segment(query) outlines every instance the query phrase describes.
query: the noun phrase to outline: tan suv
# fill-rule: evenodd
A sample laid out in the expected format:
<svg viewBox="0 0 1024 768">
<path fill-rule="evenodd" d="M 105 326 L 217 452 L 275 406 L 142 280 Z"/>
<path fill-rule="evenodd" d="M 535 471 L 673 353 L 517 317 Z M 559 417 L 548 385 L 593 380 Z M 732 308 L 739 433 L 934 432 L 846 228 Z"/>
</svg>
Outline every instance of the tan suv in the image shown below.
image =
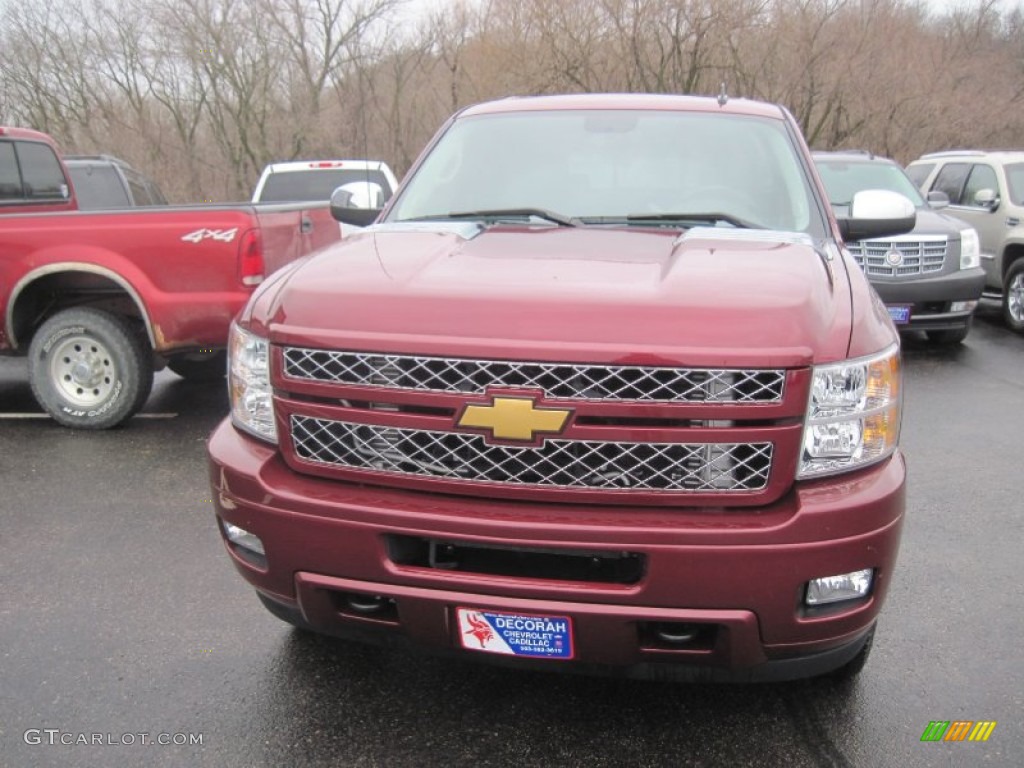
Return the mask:
<svg viewBox="0 0 1024 768">
<path fill-rule="evenodd" d="M 981 243 L 981 262 L 986 274 L 986 296 L 1001 298 L 1005 321 L 1010 328 L 1019 333 L 1024 333 L 1024 151 L 975 151 L 962 150 L 927 154 L 907 166 L 908 174 L 924 193 L 942 192 L 950 199 L 950 213 L 969 223 L 978 231 Z"/>
</svg>

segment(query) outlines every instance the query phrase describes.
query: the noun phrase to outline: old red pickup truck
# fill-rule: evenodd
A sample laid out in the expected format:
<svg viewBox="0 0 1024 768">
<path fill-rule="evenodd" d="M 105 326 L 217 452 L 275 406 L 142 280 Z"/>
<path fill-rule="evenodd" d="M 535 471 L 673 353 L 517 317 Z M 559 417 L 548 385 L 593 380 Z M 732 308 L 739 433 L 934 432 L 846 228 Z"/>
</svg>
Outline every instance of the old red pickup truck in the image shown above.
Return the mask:
<svg viewBox="0 0 1024 768">
<path fill-rule="evenodd" d="M 339 229 L 326 206 L 310 208 L 299 205 L 159 207 L 100 212 L 77 212 L 73 185 L 50 137 L 28 129 L 0 128 L 0 355 L 27 355 L 32 389 L 40 405 L 56 420 L 68 426 L 98 429 L 121 424 L 143 405 L 150 391 L 154 370 L 164 365 L 186 377 L 222 376 L 229 323 L 256 288 L 270 272 L 339 238 Z"/>
<path fill-rule="evenodd" d="M 836 221 L 795 120 L 782 107 L 726 98 L 583 95 L 502 100 L 465 109 L 445 124 L 371 228 L 279 273 L 256 292 L 233 326 L 228 355 L 232 413 L 211 436 L 208 447 L 217 521 L 229 556 L 272 614 L 305 629 L 522 665 L 694 680 L 764 680 L 858 672 L 867 657 L 896 561 L 904 509 L 905 463 L 898 447 L 902 404 L 899 338 L 885 308 L 842 242 L 910 230 L 916 217 L 909 199 L 871 189 L 855 195 L 848 216 Z M 333 212 L 344 223 L 367 223 L 338 197 Z"/>
</svg>

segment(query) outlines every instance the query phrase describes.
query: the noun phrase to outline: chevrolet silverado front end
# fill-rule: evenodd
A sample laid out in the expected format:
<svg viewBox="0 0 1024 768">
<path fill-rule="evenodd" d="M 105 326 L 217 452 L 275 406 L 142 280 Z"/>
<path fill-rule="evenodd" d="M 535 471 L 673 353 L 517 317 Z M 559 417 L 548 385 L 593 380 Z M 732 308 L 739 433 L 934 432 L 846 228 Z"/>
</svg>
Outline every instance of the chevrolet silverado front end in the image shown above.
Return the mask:
<svg viewBox="0 0 1024 768">
<path fill-rule="evenodd" d="M 910 202 L 870 191 L 854 201 L 849 219 L 835 222 L 794 121 L 783 109 L 751 102 L 651 96 L 577 96 L 507 100 L 464 110 L 446 124 L 375 225 L 334 248 L 283 270 L 260 287 L 231 330 L 229 379 L 232 413 L 209 439 L 210 470 L 220 531 L 233 562 L 274 614 L 302 628 L 380 642 L 401 642 L 517 664 L 699 680 L 769 680 L 860 669 L 895 565 L 903 514 L 905 467 L 898 445 L 902 398 L 898 336 L 881 302 L 840 246 L 840 238 L 890 234 L 914 226 Z"/>
</svg>

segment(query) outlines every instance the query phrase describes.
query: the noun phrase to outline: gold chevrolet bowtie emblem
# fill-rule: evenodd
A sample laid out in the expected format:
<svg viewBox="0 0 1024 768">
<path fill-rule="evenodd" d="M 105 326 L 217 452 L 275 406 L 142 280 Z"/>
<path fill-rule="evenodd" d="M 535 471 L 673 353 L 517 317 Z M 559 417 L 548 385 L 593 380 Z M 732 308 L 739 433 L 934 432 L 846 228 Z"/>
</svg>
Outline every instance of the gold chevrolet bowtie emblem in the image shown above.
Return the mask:
<svg viewBox="0 0 1024 768">
<path fill-rule="evenodd" d="M 480 405 L 467 405 L 457 423 L 461 427 L 488 429 L 494 439 L 533 442 L 537 434 L 561 432 L 571 414 L 570 410 L 564 409 L 535 407 L 535 400 L 527 397 L 495 396 L 490 404 Z"/>
</svg>

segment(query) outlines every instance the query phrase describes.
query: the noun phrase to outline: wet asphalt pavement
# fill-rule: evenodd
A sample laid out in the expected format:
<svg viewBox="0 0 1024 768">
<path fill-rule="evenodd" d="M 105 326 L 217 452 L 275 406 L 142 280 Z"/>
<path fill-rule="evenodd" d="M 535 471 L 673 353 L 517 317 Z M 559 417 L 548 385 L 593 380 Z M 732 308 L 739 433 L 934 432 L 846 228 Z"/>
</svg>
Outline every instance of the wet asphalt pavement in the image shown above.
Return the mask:
<svg viewBox="0 0 1024 768">
<path fill-rule="evenodd" d="M 227 411 L 223 384 L 197 386 L 162 372 L 144 414 L 119 430 L 97 433 L 69 431 L 46 419 L 1 417 L 35 410 L 21 361 L 0 360 L 0 766 L 40 766 L 1018 766 L 1024 764 L 1024 589 L 1022 585 L 1024 425 L 1024 338 L 1006 331 L 996 314 L 985 312 L 962 347 L 936 351 L 915 337 L 905 341 L 906 393 L 902 444 L 909 463 L 908 507 L 900 558 L 871 658 L 857 682 L 844 686 L 818 681 L 748 687 L 686 686 L 524 672 L 359 645 L 298 633 L 268 614 L 229 563 L 216 532 L 206 477 L 204 439 Z M 931 720 L 997 721 L 987 743 L 921 743 L 921 735 Z"/>
</svg>

